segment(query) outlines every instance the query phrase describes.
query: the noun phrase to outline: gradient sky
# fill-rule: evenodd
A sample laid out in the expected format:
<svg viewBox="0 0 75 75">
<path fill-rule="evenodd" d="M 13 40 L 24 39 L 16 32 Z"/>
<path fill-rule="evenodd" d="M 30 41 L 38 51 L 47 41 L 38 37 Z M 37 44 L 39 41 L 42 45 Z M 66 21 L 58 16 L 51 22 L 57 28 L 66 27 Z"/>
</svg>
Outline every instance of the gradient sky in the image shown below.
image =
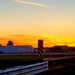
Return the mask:
<svg viewBox="0 0 75 75">
<path fill-rule="evenodd" d="M 44 46 L 48 46 L 59 45 L 64 45 L 75 46 L 75 0 L 0 0 L 0 43 L 4 45 L 6 45 L 7 41 L 9 40 L 13 40 L 16 46 L 17 45 L 28 44 L 33 46 L 36 47 L 37 47 L 37 40 L 39 39 L 43 39 L 45 43 L 44 42 Z M 24 3 L 26 2 L 33 2 L 29 4 L 28 3 Z"/>
</svg>

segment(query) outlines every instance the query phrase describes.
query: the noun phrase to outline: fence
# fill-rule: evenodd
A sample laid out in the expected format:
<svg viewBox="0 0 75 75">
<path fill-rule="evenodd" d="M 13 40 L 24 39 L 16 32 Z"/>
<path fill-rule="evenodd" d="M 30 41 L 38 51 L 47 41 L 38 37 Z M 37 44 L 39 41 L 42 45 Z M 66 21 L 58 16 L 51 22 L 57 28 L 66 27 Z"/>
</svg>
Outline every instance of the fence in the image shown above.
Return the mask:
<svg viewBox="0 0 75 75">
<path fill-rule="evenodd" d="M 48 62 L 40 62 L 42 63 L 38 63 L 26 66 L 19 66 L 15 68 L 12 68 L 4 70 L 0 70 L 0 75 L 32 75 L 43 72 L 48 70 Z"/>
</svg>

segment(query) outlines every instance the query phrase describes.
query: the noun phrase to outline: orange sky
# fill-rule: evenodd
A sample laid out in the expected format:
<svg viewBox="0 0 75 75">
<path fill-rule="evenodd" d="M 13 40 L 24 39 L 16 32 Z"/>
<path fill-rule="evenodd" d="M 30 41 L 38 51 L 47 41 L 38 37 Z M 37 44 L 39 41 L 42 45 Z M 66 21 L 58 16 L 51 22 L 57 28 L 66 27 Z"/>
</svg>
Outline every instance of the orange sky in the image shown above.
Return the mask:
<svg viewBox="0 0 75 75">
<path fill-rule="evenodd" d="M 8 41 L 8 40 L 12 40 L 14 43 L 14 45 L 32 45 L 33 47 L 37 47 L 38 43 L 38 39 L 43 39 L 44 41 L 44 47 L 50 47 L 56 45 L 62 45 L 75 46 L 75 43 L 74 38 L 63 37 L 65 38 L 59 37 L 58 39 L 58 37 L 46 34 L 42 34 L 40 35 L 33 35 L 35 36 L 29 35 L 16 35 L 2 36 L 3 37 L 7 37 L 5 38 L 0 38 L 0 42 L 2 45 L 6 45 Z"/>
<path fill-rule="evenodd" d="M 34 46 L 32 47 L 37 47 L 37 43 L 38 39 L 43 39 L 44 41 L 44 46 L 47 47 L 53 46 L 56 45 L 62 45 L 75 46 L 75 0 L 67 0 L 69 1 L 65 0 L 0 0 L 0 42 L 2 45 L 6 45 L 8 40 L 12 40 L 13 41 L 15 45 L 26 45 L 26 44 Z"/>
</svg>

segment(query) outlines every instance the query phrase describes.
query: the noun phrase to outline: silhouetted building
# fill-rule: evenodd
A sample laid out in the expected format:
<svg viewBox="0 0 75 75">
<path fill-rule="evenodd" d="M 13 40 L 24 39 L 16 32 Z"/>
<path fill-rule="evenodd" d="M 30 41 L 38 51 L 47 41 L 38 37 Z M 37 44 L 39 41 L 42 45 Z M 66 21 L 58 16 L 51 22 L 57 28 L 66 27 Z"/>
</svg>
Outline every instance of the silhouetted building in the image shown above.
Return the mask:
<svg viewBox="0 0 75 75">
<path fill-rule="evenodd" d="M 13 43 L 10 39 L 7 44 L 7 46 L 12 45 L 13 45 Z"/>
<path fill-rule="evenodd" d="M 57 52 L 55 53 L 59 52 L 58 53 L 62 52 L 66 53 L 64 52 L 69 52 L 70 48 L 68 46 L 64 45 L 62 46 L 56 46 L 52 47 L 52 52 Z"/>
<path fill-rule="evenodd" d="M 0 44 L 1 47 L 3 45 L 1 44 Z"/>
</svg>

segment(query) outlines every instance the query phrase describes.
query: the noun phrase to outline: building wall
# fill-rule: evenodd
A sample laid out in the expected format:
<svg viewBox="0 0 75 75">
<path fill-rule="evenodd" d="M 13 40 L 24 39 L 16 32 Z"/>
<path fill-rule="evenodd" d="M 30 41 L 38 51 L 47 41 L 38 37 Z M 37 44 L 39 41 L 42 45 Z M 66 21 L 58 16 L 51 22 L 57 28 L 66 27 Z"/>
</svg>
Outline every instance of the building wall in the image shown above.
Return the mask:
<svg viewBox="0 0 75 75">
<path fill-rule="evenodd" d="M 31 46 L 0 46 L 0 52 L 5 53 L 25 53 L 30 52 L 34 52 L 34 48 Z"/>
</svg>

